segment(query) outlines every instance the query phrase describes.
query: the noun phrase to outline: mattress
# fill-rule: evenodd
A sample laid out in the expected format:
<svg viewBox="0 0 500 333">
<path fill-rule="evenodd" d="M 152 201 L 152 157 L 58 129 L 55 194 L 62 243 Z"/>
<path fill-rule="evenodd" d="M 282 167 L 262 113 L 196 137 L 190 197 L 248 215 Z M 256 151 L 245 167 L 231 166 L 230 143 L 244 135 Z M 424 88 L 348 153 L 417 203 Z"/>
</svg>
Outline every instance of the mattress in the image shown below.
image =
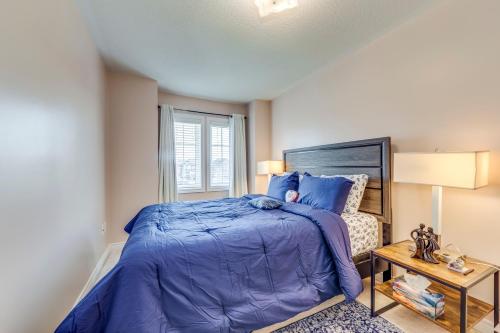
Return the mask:
<svg viewBox="0 0 500 333">
<path fill-rule="evenodd" d="M 358 212 L 353 214 L 348 214 L 344 213 L 341 215 L 348 227 L 351 244 L 351 249 L 353 257 L 376 248 L 378 244 L 378 222 L 375 216 L 366 213 Z"/>
</svg>

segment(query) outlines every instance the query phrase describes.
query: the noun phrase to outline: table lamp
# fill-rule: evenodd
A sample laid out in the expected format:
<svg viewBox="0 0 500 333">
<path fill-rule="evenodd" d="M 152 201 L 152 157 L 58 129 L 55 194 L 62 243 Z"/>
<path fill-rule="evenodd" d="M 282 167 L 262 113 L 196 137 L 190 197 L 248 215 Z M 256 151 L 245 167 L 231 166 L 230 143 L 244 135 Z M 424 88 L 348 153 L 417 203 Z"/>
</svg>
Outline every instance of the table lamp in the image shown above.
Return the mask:
<svg viewBox="0 0 500 333">
<path fill-rule="evenodd" d="M 432 226 L 440 242 L 442 229 L 442 187 L 447 187 L 464 188 L 473 190 L 488 185 L 489 152 L 485 151 L 479 152 L 469 152 L 447 153 L 443 152 L 429 153 L 394 153 L 394 182 L 432 185 Z"/>
<path fill-rule="evenodd" d="M 260 175 L 267 175 L 268 177 L 268 184 L 273 174 L 279 174 L 283 173 L 284 170 L 283 161 L 279 160 L 265 160 L 267 161 L 262 161 L 258 162 L 257 167 L 257 174 Z"/>
</svg>

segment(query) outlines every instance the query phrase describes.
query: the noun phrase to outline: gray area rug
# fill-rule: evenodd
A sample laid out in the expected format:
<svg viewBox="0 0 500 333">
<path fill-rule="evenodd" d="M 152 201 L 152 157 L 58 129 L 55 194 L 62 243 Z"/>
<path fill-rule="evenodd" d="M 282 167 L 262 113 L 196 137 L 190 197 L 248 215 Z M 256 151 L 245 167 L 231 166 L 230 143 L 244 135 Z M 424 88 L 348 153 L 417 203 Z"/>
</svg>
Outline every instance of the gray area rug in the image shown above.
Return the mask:
<svg viewBox="0 0 500 333">
<path fill-rule="evenodd" d="M 278 333 L 307 333 L 311 332 L 320 333 L 345 333 L 349 332 L 356 333 L 402 333 L 403 331 L 385 319 L 379 316 L 374 318 L 370 317 L 370 309 L 364 305 L 355 301 L 351 302 L 343 302 L 336 304 L 331 307 L 273 332 Z"/>
</svg>

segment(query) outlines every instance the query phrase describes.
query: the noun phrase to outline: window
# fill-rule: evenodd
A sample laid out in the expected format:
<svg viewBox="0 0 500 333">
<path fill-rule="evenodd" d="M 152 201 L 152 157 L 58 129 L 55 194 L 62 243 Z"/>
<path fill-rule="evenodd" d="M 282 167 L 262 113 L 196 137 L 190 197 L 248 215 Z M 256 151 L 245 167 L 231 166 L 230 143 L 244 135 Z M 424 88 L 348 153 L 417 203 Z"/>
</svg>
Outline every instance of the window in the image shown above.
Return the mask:
<svg viewBox="0 0 500 333">
<path fill-rule="evenodd" d="M 202 164 L 202 119 L 197 117 L 177 117 L 174 124 L 175 132 L 175 142 L 176 170 L 177 184 L 179 192 L 195 192 L 204 190 L 202 174 L 203 169 Z"/>
<path fill-rule="evenodd" d="M 229 188 L 230 176 L 230 150 L 229 123 L 227 119 L 219 117 L 214 117 L 195 115 L 177 112 L 175 116 L 175 141 L 176 163 L 176 172 L 178 191 L 182 193 L 213 191 L 227 191 Z"/>
<path fill-rule="evenodd" d="M 209 183 L 209 189 L 228 189 L 230 180 L 230 157 L 229 134 L 229 127 L 227 123 L 213 122 L 211 121 L 209 126 L 210 130 L 209 147 L 209 156 L 208 160 L 209 164 L 209 173 L 208 177 Z"/>
</svg>

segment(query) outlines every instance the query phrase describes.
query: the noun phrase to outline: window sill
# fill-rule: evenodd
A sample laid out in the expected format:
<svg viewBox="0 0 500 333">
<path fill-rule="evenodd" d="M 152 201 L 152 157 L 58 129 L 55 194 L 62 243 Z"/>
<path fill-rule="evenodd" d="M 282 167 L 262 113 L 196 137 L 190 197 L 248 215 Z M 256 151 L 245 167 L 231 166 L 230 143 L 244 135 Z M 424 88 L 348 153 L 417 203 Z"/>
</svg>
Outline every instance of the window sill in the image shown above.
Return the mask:
<svg viewBox="0 0 500 333">
<path fill-rule="evenodd" d="M 203 190 L 182 190 L 178 190 L 178 194 L 188 194 L 200 193 L 219 192 L 229 192 L 229 189 L 227 188 L 209 188 L 211 189 Z"/>
<path fill-rule="evenodd" d="M 199 193 L 204 193 L 207 191 L 204 189 L 185 189 L 181 190 L 178 190 L 178 194 L 182 194 Z"/>
<path fill-rule="evenodd" d="M 229 188 L 219 187 L 221 188 L 213 187 L 215 188 L 210 188 L 205 192 L 229 192 Z"/>
</svg>

